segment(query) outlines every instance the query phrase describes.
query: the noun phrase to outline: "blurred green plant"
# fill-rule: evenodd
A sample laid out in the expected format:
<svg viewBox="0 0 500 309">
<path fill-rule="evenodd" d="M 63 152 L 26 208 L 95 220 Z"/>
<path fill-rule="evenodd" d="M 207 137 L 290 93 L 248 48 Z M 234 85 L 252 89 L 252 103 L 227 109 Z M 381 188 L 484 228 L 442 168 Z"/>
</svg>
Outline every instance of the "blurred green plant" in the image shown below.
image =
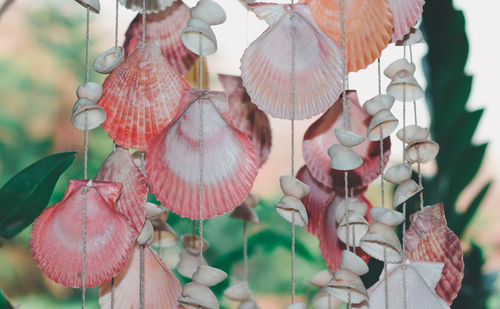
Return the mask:
<svg viewBox="0 0 500 309">
<path fill-rule="evenodd" d="M 10 302 L 6 297 L 1 289 L 0 290 L 0 309 L 14 309 L 14 308 Z"/>
</svg>

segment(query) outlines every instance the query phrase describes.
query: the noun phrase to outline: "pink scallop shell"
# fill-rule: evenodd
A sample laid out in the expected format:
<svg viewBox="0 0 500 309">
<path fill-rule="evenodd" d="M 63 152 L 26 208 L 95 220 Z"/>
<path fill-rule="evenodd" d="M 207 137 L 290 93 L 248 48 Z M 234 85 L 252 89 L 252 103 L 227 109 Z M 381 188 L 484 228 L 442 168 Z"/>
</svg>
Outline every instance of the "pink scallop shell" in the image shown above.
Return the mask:
<svg viewBox="0 0 500 309">
<path fill-rule="evenodd" d="M 65 286 L 82 288 L 82 213 L 84 199 L 83 192 L 87 190 L 85 194 L 86 204 L 86 266 L 85 287 L 93 287 L 107 281 L 118 274 L 127 261 L 135 239 L 132 228 L 125 216 L 115 210 L 115 203 L 121 192 L 121 184 L 115 183 L 73 179 L 69 181 L 69 185 L 63 199 L 58 203 L 48 208 L 35 220 L 30 237 L 30 243 L 34 261 L 50 279 Z"/>
<path fill-rule="evenodd" d="M 118 211 L 127 217 L 135 231 L 135 237 L 137 237 L 143 228 L 146 216 L 145 204 L 149 193 L 149 187 L 144 176 L 139 169 L 134 163 L 128 149 L 116 145 L 116 149 L 106 158 L 95 179 L 101 181 L 105 181 L 121 183 L 123 187 L 122 193 L 115 206 Z"/>
<path fill-rule="evenodd" d="M 265 19 L 271 26 L 245 50 L 241 60 L 241 68 L 243 84 L 254 104 L 260 109 L 274 117 L 285 119 L 292 119 L 291 98 L 291 56 L 290 13 L 295 13 L 295 119 L 305 119 L 321 113 L 328 109 L 341 92 L 341 85 L 342 75 L 340 50 L 337 44 L 320 31 L 313 20 L 309 7 L 305 4 L 286 5 L 265 3 L 249 4 L 260 19 Z"/>
<path fill-rule="evenodd" d="M 148 14 L 146 18 L 146 41 L 153 40 L 158 42 L 160 50 L 167 61 L 179 74 L 183 75 L 188 72 L 194 63 L 198 56 L 187 49 L 181 41 L 181 31 L 185 28 L 190 17 L 189 8 L 181 1 L 175 1 L 173 5 L 160 12 L 153 14 Z M 125 35 L 125 40 L 123 45 L 126 57 L 134 50 L 137 44 L 142 38 L 142 15 L 138 14 L 129 27 Z M 136 42 L 131 41 L 136 40 Z"/>
<path fill-rule="evenodd" d="M 464 269 L 463 254 L 460 242 L 457 236 L 448 228 L 444 212 L 444 205 L 441 203 L 431 206 L 424 207 L 424 210 L 412 214 L 410 218 L 411 224 L 409 229 L 405 232 L 406 244 L 406 253 L 407 257 L 413 260 L 420 260 L 444 263 L 443 275 L 436 288 L 436 293 L 450 305 L 458 294 L 461 287 L 461 282 L 464 275 Z"/>
<path fill-rule="evenodd" d="M 342 100 L 340 97 L 331 108 L 309 127 L 305 134 L 302 146 L 304 159 L 307 166 L 313 177 L 326 186 L 333 189 L 337 193 L 344 196 L 344 172 L 335 170 L 330 167 L 330 158 L 328 154 L 328 148 L 334 144 L 339 144 L 334 132 L 334 128 L 340 128 L 343 126 L 342 115 Z M 365 139 L 361 144 L 353 148 L 363 159 L 363 165 L 356 169 L 348 172 L 349 184 L 350 188 L 354 188 L 354 194 L 364 191 L 366 186 L 380 175 L 380 147 L 379 142 L 371 142 Z M 365 136 L 371 116 L 363 110 L 359 103 L 356 90 L 349 90 L 346 95 L 349 103 L 350 101 L 351 126 L 351 130 L 356 133 Z M 384 162 L 387 163 L 390 153 L 390 138 L 386 138 L 383 143 L 384 149 Z"/>
<path fill-rule="evenodd" d="M 187 81 L 172 68 L 163 57 L 157 45 L 150 40 L 145 45 L 141 43 L 128 58 L 107 77 L 103 84 L 103 95 L 98 103 L 106 110 L 107 118 L 102 125 L 110 137 L 119 145 L 140 150 L 146 150 L 149 142 L 154 137 L 174 118 L 178 111 L 182 97 L 182 91 L 190 87 Z"/>
<path fill-rule="evenodd" d="M 406 34 L 410 33 L 410 28 L 415 26 L 418 22 L 423 11 L 423 7 L 425 3 L 425 0 L 389 0 L 390 6 L 393 13 L 394 22 L 393 41 L 402 40 Z"/>
<path fill-rule="evenodd" d="M 243 86 L 241 77 L 229 75 L 219 74 L 219 78 L 228 97 L 229 112 L 233 125 L 239 130 L 246 134 L 252 141 L 258 154 L 259 162 L 259 167 L 263 165 L 268 158 L 271 146 L 272 133 L 269 120 L 267 115 L 256 107 L 251 101 Z"/>
<path fill-rule="evenodd" d="M 146 245 L 144 249 L 144 279 L 144 292 L 145 308 L 177 308 L 177 299 L 181 294 L 181 288 L 179 283 L 174 275 L 157 254 L 150 246 Z M 136 245 L 127 264 L 120 273 L 114 280 L 114 308 L 122 308 L 139 309 L 140 256 L 140 246 Z M 99 303 L 101 309 L 111 309 L 111 282 L 107 282 L 99 288 Z"/>
<path fill-rule="evenodd" d="M 245 134 L 233 127 L 228 111 L 226 95 L 221 92 L 197 90 L 187 90 L 185 96 L 184 103 L 187 107 L 177 116 L 177 120 L 168 125 L 151 143 L 146 158 L 146 174 L 151 186 L 152 191 L 163 205 L 179 215 L 193 219 L 199 219 L 199 179 L 200 175 L 199 160 L 199 138 L 200 102 L 203 109 L 204 125 L 204 160 L 203 169 L 204 173 L 203 218 L 210 218 L 230 211 L 238 205 L 248 196 L 258 171 L 258 161 L 254 146 L 250 140 Z"/>
</svg>

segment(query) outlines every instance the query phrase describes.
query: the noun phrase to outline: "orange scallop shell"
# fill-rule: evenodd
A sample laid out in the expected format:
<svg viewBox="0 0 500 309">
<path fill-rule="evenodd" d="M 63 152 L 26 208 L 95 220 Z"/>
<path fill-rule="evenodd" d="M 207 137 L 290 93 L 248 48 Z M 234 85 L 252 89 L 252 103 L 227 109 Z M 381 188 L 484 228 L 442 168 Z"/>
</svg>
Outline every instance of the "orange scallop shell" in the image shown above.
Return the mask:
<svg viewBox="0 0 500 309">
<path fill-rule="evenodd" d="M 345 44 L 347 67 L 347 72 L 355 72 L 366 67 L 380 57 L 382 50 L 386 48 L 391 40 L 393 31 L 393 16 L 390 5 L 388 0 L 351 0 L 345 2 L 344 12 L 345 20 Z M 305 0 L 310 6 L 315 20 L 321 30 L 341 46 L 341 0 Z"/>
</svg>

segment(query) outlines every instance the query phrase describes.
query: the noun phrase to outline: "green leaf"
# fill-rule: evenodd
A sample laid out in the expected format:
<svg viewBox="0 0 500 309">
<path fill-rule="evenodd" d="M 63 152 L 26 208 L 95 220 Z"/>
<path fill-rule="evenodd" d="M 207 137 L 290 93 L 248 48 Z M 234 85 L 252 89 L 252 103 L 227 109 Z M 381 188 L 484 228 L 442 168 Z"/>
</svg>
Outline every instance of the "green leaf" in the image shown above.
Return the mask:
<svg viewBox="0 0 500 309">
<path fill-rule="evenodd" d="M 49 156 L 38 161 L 26 168 L 10 179 L 7 183 L 0 191 L 0 236 L 7 238 L 13 237 L 33 222 L 33 221 L 46 207 L 49 201 L 55 186 L 60 176 L 74 161 L 76 152 L 65 152 Z"/>
<path fill-rule="evenodd" d="M 460 214 L 456 220 L 450 224 L 450 228 L 456 233 L 458 237 L 461 237 L 466 228 L 476 213 L 481 203 L 490 187 L 491 181 L 485 185 L 475 197 L 464 213 Z"/>
<path fill-rule="evenodd" d="M 13 305 L 10 302 L 4 294 L 2 290 L 0 288 L 0 309 L 14 309 Z"/>
</svg>

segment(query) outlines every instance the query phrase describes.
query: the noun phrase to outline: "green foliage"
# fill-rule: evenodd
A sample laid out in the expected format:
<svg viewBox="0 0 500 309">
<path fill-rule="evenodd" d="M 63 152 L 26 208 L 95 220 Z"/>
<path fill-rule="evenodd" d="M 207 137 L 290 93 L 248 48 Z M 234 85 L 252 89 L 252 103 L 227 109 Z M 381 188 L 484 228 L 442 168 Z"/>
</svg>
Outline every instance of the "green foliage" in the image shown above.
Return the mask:
<svg viewBox="0 0 500 309">
<path fill-rule="evenodd" d="M 10 302 L 5 295 L 4 295 L 2 290 L 0 288 L 0 309 L 14 309 L 14 308 Z"/>
<path fill-rule="evenodd" d="M 69 167 L 74 160 L 75 156 L 75 152 L 66 152 L 49 156 L 36 162 L 20 172 L 11 179 L 8 182 L 0 191 L 0 232 L 0 236 L 7 238 L 13 237 L 33 222 L 34 219 L 46 208 L 58 179 L 63 172 Z"/>
</svg>

